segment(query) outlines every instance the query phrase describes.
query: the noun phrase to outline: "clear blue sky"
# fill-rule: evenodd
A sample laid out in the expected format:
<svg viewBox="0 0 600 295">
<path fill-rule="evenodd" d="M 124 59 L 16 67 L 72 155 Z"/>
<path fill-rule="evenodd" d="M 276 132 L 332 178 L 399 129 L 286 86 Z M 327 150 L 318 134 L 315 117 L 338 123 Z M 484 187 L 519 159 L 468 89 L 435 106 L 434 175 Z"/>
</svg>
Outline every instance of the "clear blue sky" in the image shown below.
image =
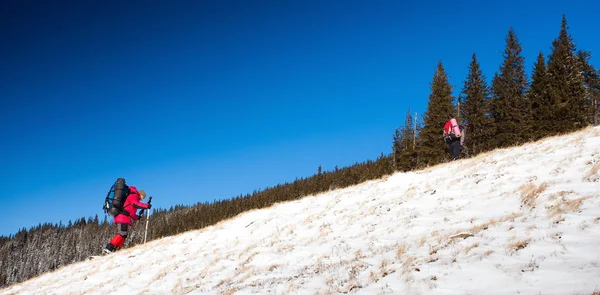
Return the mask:
<svg viewBox="0 0 600 295">
<path fill-rule="evenodd" d="M 0 201 L 4 209 L 0 217 L 0 236 L 46 222 L 55 223 L 104 214 L 100 207 L 109 187 L 118 176 L 154 196 L 153 205 L 163 208 L 229 198 L 316 173 L 319 165 L 325 170 L 352 165 L 390 152 L 393 131 L 402 125 L 408 107 L 420 114 L 425 110 L 436 63 L 442 60 L 458 95 L 466 76 L 472 53 L 476 52 L 488 82 L 501 64 L 507 30 L 512 26 L 522 42 L 528 74 L 539 51 L 548 56 L 552 40 L 558 36 L 562 13 L 567 15 L 570 31 L 578 48 L 600 54 L 597 17 L 598 1 L 371 1 L 227 1 L 34 1 L 6 0 L 0 3 Z M 595 55 L 591 62 L 598 68 L 600 60 Z"/>
</svg>

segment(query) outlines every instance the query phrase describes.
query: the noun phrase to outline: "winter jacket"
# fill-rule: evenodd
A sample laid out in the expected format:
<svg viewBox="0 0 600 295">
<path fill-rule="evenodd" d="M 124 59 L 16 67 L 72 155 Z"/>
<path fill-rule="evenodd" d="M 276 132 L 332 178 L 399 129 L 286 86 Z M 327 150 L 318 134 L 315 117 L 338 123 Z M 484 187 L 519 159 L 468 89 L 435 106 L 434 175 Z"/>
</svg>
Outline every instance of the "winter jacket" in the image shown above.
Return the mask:
<svg viewBox="0 0 600 295">
<path fill-rule="evenodd" d="M 140 196 L 138 191 L 135 186 L 129 186 L 129 194 L 127 197 L 123 207 L 125 212 L 126 210 L 129 214 L 129 216 L 123 214 L 119 214 L 114 218 L 114 222 L 117 223 L 132 225 L 131 219 L 138 220 L 139 218 L 136 213 L 137 209 L 148 209 L 148 204 L 140 202 Z"/>
</svg>

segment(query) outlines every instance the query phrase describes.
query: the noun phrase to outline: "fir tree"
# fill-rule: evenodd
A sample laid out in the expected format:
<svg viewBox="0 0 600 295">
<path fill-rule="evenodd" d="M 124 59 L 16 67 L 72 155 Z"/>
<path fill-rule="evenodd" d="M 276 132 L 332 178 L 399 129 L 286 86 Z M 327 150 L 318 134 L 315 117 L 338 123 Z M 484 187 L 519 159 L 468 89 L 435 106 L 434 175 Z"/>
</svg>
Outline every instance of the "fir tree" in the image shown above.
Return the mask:
<svg viewBox="0 0 600 295">
<path fill-rule="evenodd" d="M 466 129 L 466 134 L 465 145 L 471 155 L 475 155 L 489 149 L 491 137 L 494 133 L 492 129 L 492 121 L 490 113 L 490 106 L 489 91 L 475 54 L 473 54 L 468 73 L 464 86 L 461 93 L 460 101 L 462 102 L 460 110 L 460 116 Z"/>
<path fill-rule="evenodd" d="M 589 118 L 586 100 L 584 81 L 581 69 L 581 64 L 579 60 L 575 55 L 576 47 L 567 31 L 568 29 L 566 17 L 563 14 L 561 28 L 558 38 L 553 41 L 552 46 L 552 51 L 548 59 L 549 95 L 555 117 L 551 122 L 552 128 L 555 132 L 569 132 L 585 126 L 588 122 Z"/>
<path fill-rule="evenodd" d="M 596 125 L 600 124 L 600 71 L 596 70 L 589 62 L 591 57 L 591 53 L 587 51 L 578 51 L 577 55 L 582 67 L 582 71 L 584 79 L 584 83 L 586 90 L 586 99 L 589 106 L 589 123 Z"/>
<path fill-rule="evenodd" d="M 528 94 L 528 98 L 531 104 L 532 128 L 532 139 L 539 139 L 552 134 L 552 127 L 551 123 L 554 120 L 553 107 L 550 100 L 549 93 L 549 80 L 544 56 L 541 51 L 533 68 L 532 81 Z"/>
<path fill-rule="evenodd" d="M 449 80 L 441 61 L 440 61 L 437 66 L 431 85 L 431 91 L 428 104 L 427 109 L 423 117 L 423 126 L 419 133 L 418 148 L 419 165 L 433 165 L 449 160 L 448 148 L 442 137 L 443 128 L 445 123 L 449 120 L 449 116 L 455 115 L 455 108 L 453 104 L 452 87 L 449 83 Z"/>
<path fill-rule="evenodd" d="M 492 92 L 493 102 L 491 111 L 494 119 L 495 128 L 494 147 L 504 147 L 513 145 L 528 140 L 530 117 L 526 95 L 527 87 L 527 78 L 524 69 L 524 57 L 521 56 L 522 50 L 519 40 L 512 28 L 508 32 L 506 39 L 506 46 L 503 54 L 504 60 L 502 65 L 492 81 Z"/>
</svg>

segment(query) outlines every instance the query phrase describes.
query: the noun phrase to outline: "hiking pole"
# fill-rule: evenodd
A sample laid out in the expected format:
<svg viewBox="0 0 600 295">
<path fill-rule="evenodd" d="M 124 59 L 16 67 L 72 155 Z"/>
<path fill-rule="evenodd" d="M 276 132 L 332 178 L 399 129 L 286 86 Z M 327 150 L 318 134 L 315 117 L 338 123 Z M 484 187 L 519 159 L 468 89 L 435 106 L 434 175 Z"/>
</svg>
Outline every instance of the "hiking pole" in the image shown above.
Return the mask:
<svg viewBox="0 0 600 295">
<path fill-rule="evenodd" d="M 147 217 L 146 221 L 145 232 L 144 239 L 144 243 L 146 243 L 147 239 L 148 224 L 149 220 L 149 209 L 146 213 L 146 217 Z M 148 204 L 151 204 L 152 198 L 152 196 L 150 196 L 149 199 Z"/>
</svg>

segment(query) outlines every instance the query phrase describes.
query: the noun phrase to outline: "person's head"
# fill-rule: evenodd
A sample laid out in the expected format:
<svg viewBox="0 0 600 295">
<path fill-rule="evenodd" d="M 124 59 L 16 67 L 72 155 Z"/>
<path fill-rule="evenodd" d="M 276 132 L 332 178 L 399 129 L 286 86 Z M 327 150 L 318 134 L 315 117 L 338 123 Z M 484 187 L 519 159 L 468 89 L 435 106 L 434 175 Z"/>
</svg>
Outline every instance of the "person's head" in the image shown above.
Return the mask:
<svg viewBox="0 0 600 295">
<path fill-rule="evenodd" d="M 144 190 L 140 190 L 138 191 L 140 196 L 140 200 L 144 200 L 146 196 L 146 194 Z"/>
</svg>

